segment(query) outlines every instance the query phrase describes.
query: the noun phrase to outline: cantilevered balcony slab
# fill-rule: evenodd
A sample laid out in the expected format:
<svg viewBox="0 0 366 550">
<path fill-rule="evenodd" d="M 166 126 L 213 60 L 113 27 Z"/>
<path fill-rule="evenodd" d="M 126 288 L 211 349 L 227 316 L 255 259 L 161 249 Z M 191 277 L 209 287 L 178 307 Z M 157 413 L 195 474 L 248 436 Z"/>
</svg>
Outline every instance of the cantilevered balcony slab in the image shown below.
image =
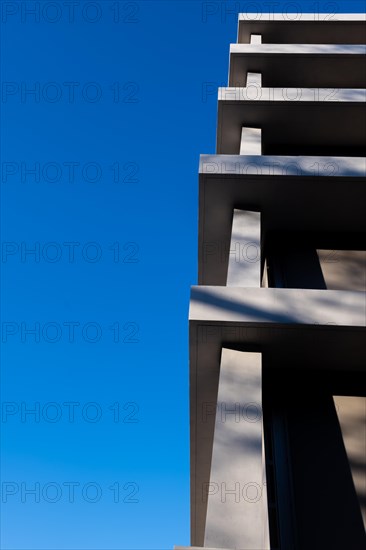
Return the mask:
<svg viewBox="0 0 366 550">
<path fill-rule="evenodd" d="M 218 101 L 217 154 L 239 154 L 242 129 L 244 127 L 262 128 L 262 153 L 266 155 L 314 155 L 363 156 L 366 145 L 366 112 L 365 107 L 366 89 L 344 89 L 292 88 L 238 88 L 219 88 Z"/>
<path fill-rule="evenodd" d="M 320 372 L 361 373 L 366 371 L 366 294 L 362 292 L 321 290 L 209 287 L 192 287 L 190 313 L 190 397 L 191 439 L 191 500 L 192 544 L 202 546 L 206 520 L 207 500 L 205 491 L 210 480 L 211 461 L 220 368 L 221 352 L 223 347 L 262 354 L 263 373 L 269 369 L 308 370 L 310 377 L 313 370 L 320 376 Z"/>
<path fill-rule="evenodd" d="M 248 72 L 262 73 L 262 87 L 307 87 L 330 88 L 366 88 L 366 80 L 365 59 L 366 45 L 294 44 L 263 44 L 259 45 L 245 44 L 231 44 L 230 49 L 230 60 L 229 87 L 245 87 L 247 83 L 246 78 Z"/>
<path fill-rule="evenodd" d="M 193 322 L 206 322 L 215 324 L 238 323 L 244 325 L 260 325 L 264 328 L 269 325 L 280 325 L 282 329 L 299 324 L 301 333 L 300 339 L 308 327 L 312 331 L 320 326 L 329 328 L 330 323 L 335 330 L 339 327 L 349 327 L 351 334 L 353 329 L 366 328 L 366 293 L 353 291 L 271 288 L 258 288 L 207 286 L 193 286 L 191 291 L 190 314 L 189 319 Z M 365 361 L 362 368 L 366 369 L 366 346 L 364 346 Z M 333 355 L 329 349 L 329 356 Z M 355 358 L 358 365 L 359 359 Z"/>
<path fill-rule="evenodd" d="M 221 155 L 202 155 L 200 161 L 199 194 L 199 283 L 209 285 L 226 285 L 233 209 L 261 211 L 261 223 L 262 241 L 265 241 L 270 232 L 309 232 L 313 234 L 327 232 L 342 236 L 366 232 L 366 159 L 351 157 L 313 157 Z M 348 237 L 348 244 L 357 250 L 357 245 Z M 331 243 L 329 248 L 337 246 Z"/>
<path fill-rule="evenodd" d="M 256 4 L 253 2 L 253 13 L 239 13 L 238 38 L 238 43 L 250 43 L 251 34 L 262 34 L 262 43 L 319 44 L 366 44 L 365 21 L 365 14 L 349 13 L 351 14 L 329 13 L 288 13 L 285 8 L 281 13 L 262 13 L 260 3 L 256 14 L 254 10 Z"/>
</svg>

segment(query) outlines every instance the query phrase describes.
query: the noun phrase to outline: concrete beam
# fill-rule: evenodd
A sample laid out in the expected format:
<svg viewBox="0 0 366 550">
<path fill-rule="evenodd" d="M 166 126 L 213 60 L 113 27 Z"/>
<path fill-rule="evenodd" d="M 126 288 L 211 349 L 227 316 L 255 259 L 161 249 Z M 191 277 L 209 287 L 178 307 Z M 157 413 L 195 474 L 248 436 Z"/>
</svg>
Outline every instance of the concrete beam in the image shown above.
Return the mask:
<svg viewBox="0 0 366 550">
<path fill-rule="evenodd" d="M 260 230 L 261 216 L 259 212 L 239 210 L 235 209 L 233 215 L 231 241 L 230 245 L 227 280 L 227 286 L 248 287 L 261 287 L 261 253 Z"/>
<path fill-rule="evenodd" d="M 204 546 L 217 548 L 266 549 L 269 545 L 265 538 L 266 525 L 268 522 L 266 488 L 263 483 L 263 465 L 262 438 L 263 434 L 262 411 L 262 379 L 261 354 L 242 352 L 223 348 L 222 351 L 213 448 L 210 481 L 208 488 L 208 499 Z"/>
</svg>

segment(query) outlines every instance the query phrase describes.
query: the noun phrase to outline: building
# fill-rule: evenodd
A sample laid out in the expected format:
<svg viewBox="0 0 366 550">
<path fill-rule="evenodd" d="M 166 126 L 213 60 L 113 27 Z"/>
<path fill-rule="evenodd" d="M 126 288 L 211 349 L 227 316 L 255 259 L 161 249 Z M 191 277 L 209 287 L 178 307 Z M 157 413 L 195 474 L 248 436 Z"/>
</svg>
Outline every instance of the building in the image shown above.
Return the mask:
<svg viewBox="0 0 366 550">
<path fill-rule="evenodd" d="M 358 14 L 304 14 L 291 20 L 285 15 L 240 14 L 238 29 L 238 43 L 230 47 L 229 87 L 218 89 L 217 155 L 201 155 L 199 179 L 199 285 L 192 287 L 190 309 L 191 543 L 192 547 L 288 550 L 360 550 L 366 547 L 366 381 L 366 251 L 366 125 L 365 102 L 366 74 L 366 16 Z"/>
</svg>

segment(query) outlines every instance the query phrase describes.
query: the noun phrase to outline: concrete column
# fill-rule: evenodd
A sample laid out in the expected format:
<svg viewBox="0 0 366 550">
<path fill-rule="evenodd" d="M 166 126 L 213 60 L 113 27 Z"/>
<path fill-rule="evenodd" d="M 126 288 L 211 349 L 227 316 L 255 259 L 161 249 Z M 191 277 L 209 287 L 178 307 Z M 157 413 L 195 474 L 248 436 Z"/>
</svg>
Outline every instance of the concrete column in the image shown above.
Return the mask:
<svg viewBox="0 0 366 550">
<path fill-rule="evenodd" d="M 262 75 L 261 73 L 247 72 L 247 74 L 246 87 L 253 86 L 261 87 L 262 85 Z"/>
<path fill-rule="evenodd" d="M 204 547 L 250 550 L 263 550 L 269 548 L 268 539 L 267 499 L 263 476 L 263 453 L 262 390 L 261 353 L 242 352 L 223 348 L 222 353 L 212 459 L 210 481 L 208 489 L 208 497 Z"/>
<path fill-rule="evenodd" d="M 242 127 L 241 139 L 240 146 L 240 155 L 262 155 L 262 142 L 261 129 L 259 128 Z"/>
<path fill-rule="evenodd" d="M 252 287 L 261 287 L 261 278 L 260 229 L 260 213 L 235 209 L 233 215 L 232 229 L 228 267 L 227 286 Z"/>
<path fill-rule="evenodd" d="M 250 37 L 250 43 L 253 44 L 261 44 L 262 42 L 262 35 L 256 34 L 251 34 Z"/>
</svg>

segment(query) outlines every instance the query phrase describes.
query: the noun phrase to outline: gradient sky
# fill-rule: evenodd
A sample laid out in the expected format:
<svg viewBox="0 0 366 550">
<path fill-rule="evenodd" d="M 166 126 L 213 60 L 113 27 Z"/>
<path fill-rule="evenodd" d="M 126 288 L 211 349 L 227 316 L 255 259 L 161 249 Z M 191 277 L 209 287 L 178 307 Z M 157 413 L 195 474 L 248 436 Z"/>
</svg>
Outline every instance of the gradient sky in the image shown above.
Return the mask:
<svg viewBox="0 0 366 550">
<path fill-rule="evenodd" d="M 1 45 L 2 290 L 1 449 L 1 548 L 8 550 L 103 549 L 170 549 L 175 544 L 189 545 L 188 309 L 190 285 L 197 283 L 198 154 L 215 152 L 217 87 L 227 84 L 229 44 L 236 41 L 237 11 L 268 11 L 268 2 L 124 1 L 73 2 L 2 2 Z M 271 2 L 276 11 L 365 11 L 365 2 Z M 39 20 L 27 10 L 39 4 Z"/>
</svg>

